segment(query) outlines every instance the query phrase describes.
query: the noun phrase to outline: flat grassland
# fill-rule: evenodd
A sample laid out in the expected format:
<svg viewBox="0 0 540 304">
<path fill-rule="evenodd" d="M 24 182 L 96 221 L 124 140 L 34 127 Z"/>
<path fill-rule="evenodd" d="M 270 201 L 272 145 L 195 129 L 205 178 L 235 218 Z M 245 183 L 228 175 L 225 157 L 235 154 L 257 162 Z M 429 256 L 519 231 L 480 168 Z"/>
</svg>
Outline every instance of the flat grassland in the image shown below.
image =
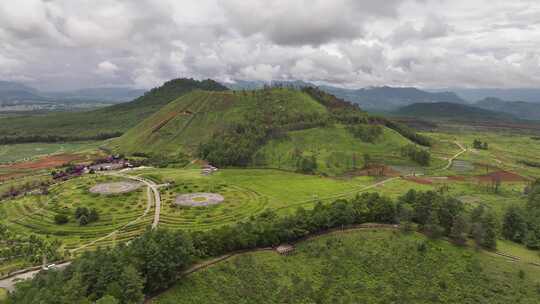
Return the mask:
<svg viewBox="0 0 540 304">
<path fill-rule="evenodd" d="M 537 289 L 540 281 L 540 268 L 519 262 L 511 263 L 502 258 L 468 248 L 457 247 L 445 241 L 432 241 L 419 234 L 402 234 L 398 232 L 369 230 L 332 234 L 300 243 L 291 256 L 281 256 L 274 252 L 267 251 L 243 254 L 184 277 L 176 286 L 153 299 L 152 303 L 162 304 L 185 303 L 423 303 L 511 303 L 539 303 L 540 295 Z"/>
</svg>

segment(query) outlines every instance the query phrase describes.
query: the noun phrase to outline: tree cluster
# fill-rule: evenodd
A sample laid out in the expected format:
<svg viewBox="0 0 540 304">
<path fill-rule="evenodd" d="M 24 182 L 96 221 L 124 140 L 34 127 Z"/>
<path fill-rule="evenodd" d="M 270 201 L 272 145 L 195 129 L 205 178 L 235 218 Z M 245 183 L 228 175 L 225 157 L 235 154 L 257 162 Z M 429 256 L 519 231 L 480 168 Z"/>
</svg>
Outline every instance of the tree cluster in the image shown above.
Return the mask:
<svg viewBox="0 0 540 304">
<path fill-rule="evenodd" d="M 473 143 L 473 147 L 476 149 L 487 150 L 488 148 L 488 144 L 487 142 L 483 142 L 477 139 L 474 139 Z"/>
<path fill-rule="evenodd" d="M 437 238 L 443 236 L 447 236 L 456 243 L 463 245 L 468 237 L 472 237 L 478 246 L 490 249 L 494 249 L 496 245 L 498 226 L 498 222 L 496 217 L 492 212 L 488 212 L 481 206 L 475 209 L 469 214 L 466 213 L 462 202 L 454 198 L 441 195 L 433 191 L 421 192 L 411 190 L 398 199 L 397 210 L 398 217 L 405 227 L 410 222 L 417 223 L 422 231 L 431 236 Z"/>
<path fill-rule="evenodd" d="M 308 174 L 312 174 L 316 172 L 317 170 L 318 165 L 317 164 L 317 160 L 315 156 L 305 156 L 301 155 L 297 157 L 296 162 L 296 171 L 300 173 Z"/>
<path fill-rule="evenodd" d="M 75 219 L 77 220 L 80 226 L 84 226 L 97 221 L 99 220 L 99 214 L 96 208 L 89 209 L 85 207 L 77 207 L 74 214 Z"/>
<path fill-rule="evenodd" d="M 514 242 L 525 244 L 528 248 L 537 250 L 540 249 L 540 180 L 538 180 L 529 187 L 528 200 L 526 206 L 522 207 L 516 206 L 512 206 L 507 209 L 503 216 L 502 233 L 503 237 Z"/>
<path fill-rule="evenodd" d="M 385 126 L 397 132 L 404 137 L 412 141 L 413 142 L 422 146 L 429 147 L 432 145 L 431 140 L 427 137 L 417 133 L 412 130 L 404 125 L 384 118 L 378 118 L 384 122 Z"/>
<path fill-rule="evenodd" d="M 348 127 L 349 132 L 350 132 L 357 138 L 358 138 L 364 142 L 371 143 L 375 143 L 378 139 L 383 133 L 383 128 L 379 125 L 357 124 L 359 125 L 353 125 Z"/>
<path fill-rule="evenodd" d="M 423 149 L 418 148 L 414 145 L 408 145 L 401 148 L 401 155 L 408 158 L 422 166 L 429 166 L 431 160 L 431 156 L 429 152 Z"/>
</svg>

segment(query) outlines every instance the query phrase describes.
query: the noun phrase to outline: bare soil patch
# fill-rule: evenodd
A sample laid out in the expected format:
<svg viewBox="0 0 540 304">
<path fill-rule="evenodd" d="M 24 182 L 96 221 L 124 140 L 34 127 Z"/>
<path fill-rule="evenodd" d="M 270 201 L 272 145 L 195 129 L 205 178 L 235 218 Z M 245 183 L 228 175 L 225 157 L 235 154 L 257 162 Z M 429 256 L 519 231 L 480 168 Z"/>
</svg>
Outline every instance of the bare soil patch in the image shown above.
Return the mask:
<svg viewBox="0 0 540 304">
<path fill-rule="evenodd" d="M 465 181 L 466 179 L 466 177 L 462 176 L 448 176 L 448 178 L 447 176 L 448 180 L 453 181 Z"/>
<path fill-rule="evenodd" d="M 114 194 L 125 193 L 133 191 L 141 187 L 142 185 L 141 183 L 133 182 L 113 182 L 109 183 L 104 183 L 96 185 L 89 190 L 89 191 L 93 193 L 104 194 Z"/>
<path fill-rule="evenodd" d="M 425 178 L 422 178 L 414 176 L 410 176 L 405 178 L 405 179 L 419 184 L 429 185 L 433 184 L 433 181 L 429 179 Z"/>
<path fill-rule="evenodd" d="M 371 165 L 366 168 L 360 170 L 352 171 L 346 174 L 346 176 L 375 176 L 392 177 L 396 177 L 401 176 L 400 172 L 388 166 L 380 165 Z"/>
<path fill-rule="evenodd" d="M 499 180 L 502 182 L 520 182 L 527 181 L 528 179 L 515 173 L 501 170 L 484 175 L 477 176 L 477 180 L 478 179 L 482 182 L 490 182 L 494 181 Z"/>
<path fill-rule="evenodd" d="M 224 201 L 224 197 L 222 195 L 214 193 L 191 193 L 189 194 L 182 194 L 177 196 L 174 204 L 180 206 L 187 206 L 191 207 L 215 205 Z"/>
</svg>

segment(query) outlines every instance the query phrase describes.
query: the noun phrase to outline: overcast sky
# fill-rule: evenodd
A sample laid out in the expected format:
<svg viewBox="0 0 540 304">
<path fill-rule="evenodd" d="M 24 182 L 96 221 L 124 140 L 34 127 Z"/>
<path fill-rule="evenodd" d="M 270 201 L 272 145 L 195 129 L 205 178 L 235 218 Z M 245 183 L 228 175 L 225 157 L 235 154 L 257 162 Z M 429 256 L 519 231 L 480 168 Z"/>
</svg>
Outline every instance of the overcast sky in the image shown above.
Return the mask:
<svg viewBox="0 0 540 304">
<path fill-rule="evenodd" d="M 540 87 L 540 1 L 536 0 L 301 0 L 198 0 L 192 1 L 162 0 L 1 0 L 0 5 L 0 80 L 21 81 L 42 89 L 58 89 L 103 86 L 129 86 L 149 88 L 175 77 L 211 78 L 222 81 L 237 79 L 251 80 L 294 79 L 352 87 L 380 85 L 415 86 L 427 88 L 462 87 Z"/>
</svg>

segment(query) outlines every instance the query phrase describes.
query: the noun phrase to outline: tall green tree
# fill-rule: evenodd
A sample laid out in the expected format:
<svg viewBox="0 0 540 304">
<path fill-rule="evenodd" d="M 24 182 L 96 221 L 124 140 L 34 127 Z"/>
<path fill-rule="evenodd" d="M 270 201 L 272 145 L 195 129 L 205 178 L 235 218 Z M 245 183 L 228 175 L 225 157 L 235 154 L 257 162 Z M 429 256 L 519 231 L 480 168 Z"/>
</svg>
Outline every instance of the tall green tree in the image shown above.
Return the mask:
<svg viewBox="0 0 540 304">
<path fill-rule="evenodd" d="M 482 246 L 489 249 L 495 249 L 497 244 L 497 234 L 498 222 L 496 216 L 491 212 L 487 212 L 484 216 L 481 222 L 482 228 L 483 226 L 484 234 L 481 243 Z"/>
<path fill-rule="evenodd" d="M 520 243 L 524 241 L 527 231 L 527 226 L 526 219 L 521 209 L 515 206 L 511 206 L 511 207 L 507 209 L 503 217 L 502 230 L 502 234 L 504 238 Z"/>
</svg>

